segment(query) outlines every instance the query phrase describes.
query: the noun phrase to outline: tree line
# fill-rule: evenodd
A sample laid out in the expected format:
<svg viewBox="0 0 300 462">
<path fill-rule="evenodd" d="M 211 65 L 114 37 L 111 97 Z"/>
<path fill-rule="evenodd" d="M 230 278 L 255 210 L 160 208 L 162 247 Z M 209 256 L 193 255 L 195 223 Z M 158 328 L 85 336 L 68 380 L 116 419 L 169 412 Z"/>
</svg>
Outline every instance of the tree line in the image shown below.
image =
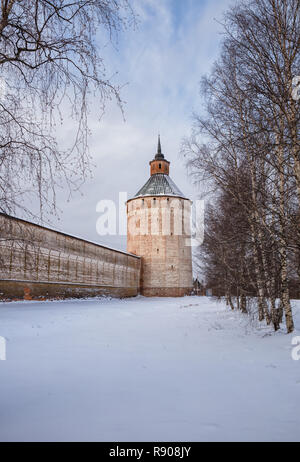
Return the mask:
<svg viewBox="0 0 300 462">
<path fill-rule="evenodd" d="M 264 320 L 278 330 L 284 318 L 288 334 L 294 327 L 290 297 L 295 295 L 300 276 L 300 153 L 299 136 L 300 92 L 298 87 L 300 79 L 300 0 L 251 0 L 241 2 L 227 11 L 224 16 L 224 34 L 219 57 L 209 75 L 202 78 L 201 91 L 204 98 L 203 112 L 194 115 L 194 122 L 191 136 L 183 141 L 183 152 L 191 175 L 203 184 L 208 197 L 205 218 L 205 238 L 197 256 L 207 284 L 219 294 L 224 295 L 231 308 L 247 313 L 254 302 L 259 321 Z"/>
</svg>

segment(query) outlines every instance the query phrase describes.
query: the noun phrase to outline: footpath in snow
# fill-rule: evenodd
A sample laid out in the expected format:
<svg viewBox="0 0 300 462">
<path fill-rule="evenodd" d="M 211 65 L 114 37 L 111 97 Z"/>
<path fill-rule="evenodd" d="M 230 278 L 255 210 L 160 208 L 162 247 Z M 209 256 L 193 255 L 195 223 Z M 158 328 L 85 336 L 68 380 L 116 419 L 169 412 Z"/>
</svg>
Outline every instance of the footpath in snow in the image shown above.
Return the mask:
<svg viewBox="0 0 300 462">
<path fill-rule="evenodd" d="M 269 441 L 300 440 L 300 361 L 292 360 L 292 338 L 300 334 L 300 302 L 294 302 L 296 332 L 290 335 L 281 330 L 275 334 L 269 328 L 251 323 L 248 317 L 231 311 L 223 304 L 206 297 L 162 298 L 137 298 L 124 300 L 108 299 L 73 300 L 57 302 L 16 302 L 0 304 L 0 335 L 6 338 L 7 359 L 0 362 L 0 441 L 7 441 L 88 440 L 105 441 Z"/>
</svg>

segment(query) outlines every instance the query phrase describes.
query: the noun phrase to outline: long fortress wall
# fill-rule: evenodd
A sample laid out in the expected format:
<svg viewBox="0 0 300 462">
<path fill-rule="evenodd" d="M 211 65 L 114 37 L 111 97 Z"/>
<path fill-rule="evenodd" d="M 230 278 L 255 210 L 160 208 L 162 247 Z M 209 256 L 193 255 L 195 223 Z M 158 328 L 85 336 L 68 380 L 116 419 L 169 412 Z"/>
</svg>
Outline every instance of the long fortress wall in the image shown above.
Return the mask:
<svg viewBox="0 0 300 462">
<path fill-rule="evenodd" d="M 139 293 L 140 283 L 141 259 L 134 255 L 103 246 L 4 214 L 0 214 L 0 298 L 4 299 L 19 298 L 29 299 L 43 297 L 47 298 L 56 297 L 62 297 L 104 295 L 123 297 L 135 296 Z"/>
</svg>

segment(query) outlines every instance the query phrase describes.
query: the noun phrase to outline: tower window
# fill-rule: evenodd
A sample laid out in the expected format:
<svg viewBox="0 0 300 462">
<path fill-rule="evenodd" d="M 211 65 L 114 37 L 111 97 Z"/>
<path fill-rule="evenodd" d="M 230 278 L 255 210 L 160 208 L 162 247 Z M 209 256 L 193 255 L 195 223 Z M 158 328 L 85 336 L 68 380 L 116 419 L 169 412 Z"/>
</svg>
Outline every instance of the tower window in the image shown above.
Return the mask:
<svg viewBox="0 0 300 462">
<path fill-rule="evenodd" d="M 159 169 L 161 169 L 161 164 L 159 164 Z"/>
</svg>

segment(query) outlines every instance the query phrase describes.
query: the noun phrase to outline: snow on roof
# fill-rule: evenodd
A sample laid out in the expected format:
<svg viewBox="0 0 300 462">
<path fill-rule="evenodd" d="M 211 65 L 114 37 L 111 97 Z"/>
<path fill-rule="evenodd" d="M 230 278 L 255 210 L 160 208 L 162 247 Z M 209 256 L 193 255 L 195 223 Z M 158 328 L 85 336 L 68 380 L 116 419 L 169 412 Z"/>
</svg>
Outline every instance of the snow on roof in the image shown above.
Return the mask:
<svg viewBox="0 0 300 462">
<path fill-rule="evenodd" d="M 169 176 L 169 175 L 159 173 L 151 176 L 142 188 L 138 191 L 134 197 L 153 196 L 159 196 L 163 195 L 180 197 L 182 198 L 186 198 Z"/>
</svg>

